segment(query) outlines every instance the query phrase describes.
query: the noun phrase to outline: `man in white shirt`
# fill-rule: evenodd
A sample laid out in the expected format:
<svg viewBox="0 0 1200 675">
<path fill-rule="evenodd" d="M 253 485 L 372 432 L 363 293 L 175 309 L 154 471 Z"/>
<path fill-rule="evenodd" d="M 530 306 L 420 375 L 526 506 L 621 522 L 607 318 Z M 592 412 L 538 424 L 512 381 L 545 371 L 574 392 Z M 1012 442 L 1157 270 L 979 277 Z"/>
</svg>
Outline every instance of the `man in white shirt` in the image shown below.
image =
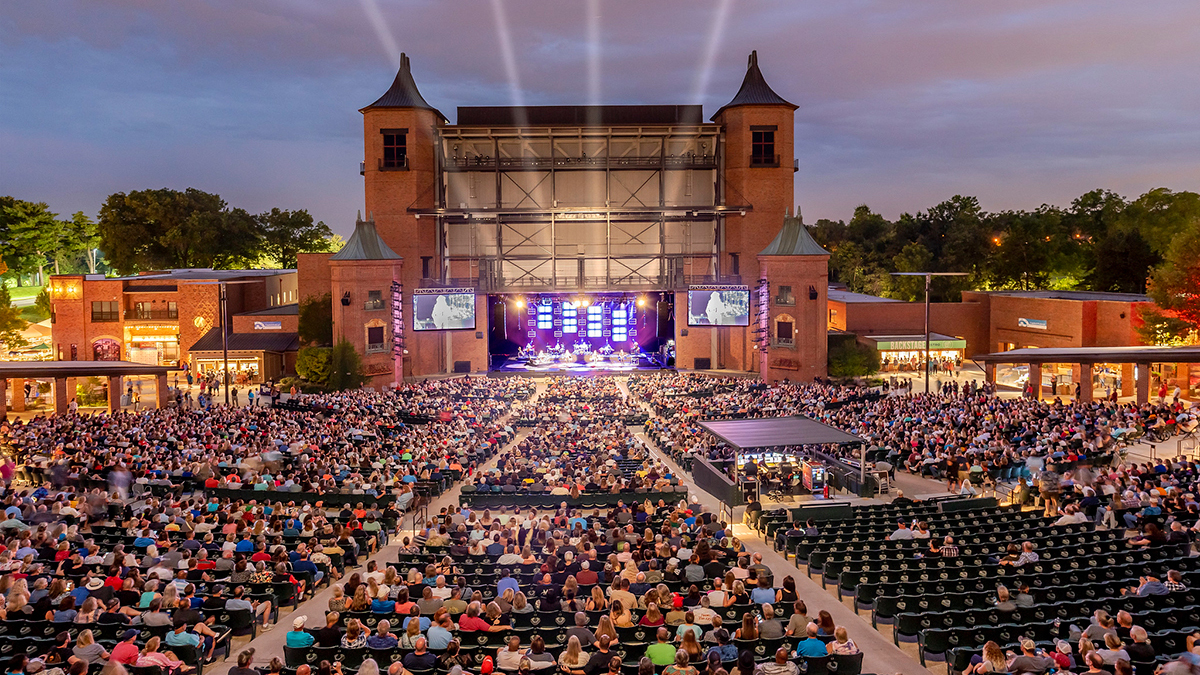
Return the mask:
<svg viewBox="0 0 1200 675">
<path fill-rule="evenodd" d="M 722 589 L 722 580 L 719 578 L 713 578 L 713 589 L 707 593 L 707 597 L 711 605 L 714 605 L 718 607 L 723 607 L 727 596 L 726 592 Z"/>
<path fill-rule="evenodd" d="M 702 625 L 711 625 L 714 617 L 718 614 L 711 607 L 711 603 L 708 596 L 701 596 L 701 606 L 692 609 L 695 623 Z"/>
</svg>

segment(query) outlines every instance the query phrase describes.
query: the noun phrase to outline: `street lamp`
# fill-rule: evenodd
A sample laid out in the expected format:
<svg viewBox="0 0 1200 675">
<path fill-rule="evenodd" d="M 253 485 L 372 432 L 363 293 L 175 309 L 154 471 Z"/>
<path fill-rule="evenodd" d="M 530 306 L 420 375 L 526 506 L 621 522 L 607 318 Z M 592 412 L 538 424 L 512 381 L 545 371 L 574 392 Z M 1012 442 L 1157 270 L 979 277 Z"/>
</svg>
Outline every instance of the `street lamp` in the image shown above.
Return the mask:
<svg viewBox="0 0 1200 675">
<path fill-rule="evenodd" d="M 199 282 L 194 285 L 219 285 L 219 301 L 220 327 L 222 335 L 223 369 L 222 379 L 225 391 L 225 405 L 229 406 L 231 402 L 230 397 L 230 383 L 228 349 L 229 322 L 227 294 L 227 284 L 246 284 L 265 283 L 260 280 L 219 280 L 210 282 Z"/>
<path fill-rule="evenodd" d="M 899 272 L 890 274 L 894 276 L 924 277 L 925 281 L 924 319 L 925 349 L 924 373 L 925 377 L 925 393 L 929 394 L 930 389 L 930 298 L 931 280 L 933 276 L 967 276 L 967 273 L 957 272 Z"/>
</svg>

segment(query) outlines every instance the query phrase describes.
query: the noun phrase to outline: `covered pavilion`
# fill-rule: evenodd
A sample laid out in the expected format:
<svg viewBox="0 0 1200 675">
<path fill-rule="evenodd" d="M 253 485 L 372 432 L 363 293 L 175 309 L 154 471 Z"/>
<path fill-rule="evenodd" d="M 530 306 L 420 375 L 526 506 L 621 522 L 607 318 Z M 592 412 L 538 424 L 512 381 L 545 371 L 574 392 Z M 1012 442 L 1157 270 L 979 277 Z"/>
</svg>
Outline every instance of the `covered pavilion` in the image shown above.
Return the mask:
<svg viewBox="0 0 1200 675">
<path fill-rule="evenodd" d="M 1200 363 L 1200 346 L 1167 347 L 1163 346 L 1125 346 L 1114 347 L 1024 348 L 978 356 L 974 360 L 985 365 L 987 382 L 996 383 L 996 364 L 1028 365 L 1029 371 L 1029 381 L 1039 383 L 1034 389 L 1036 398 L 1042 398 L 1042 367 L 1046 364 L 1070 364 L 1080 366 L 1082 374 L 1079 380 L 1081 401 L 1089 402 L 1093 401 L 1093 386 L 1092 367 L 1097 364 L 1132 364 L 1136 366 L 1136 400 L 1139 405 L 1150 401 L 1150 389 L 1151 365 L 1156 363 L 1191 364 Z"/>
<path fill-rule="evenodd" d="M 0 362 L 0 419 L 7 414 L 7 390 L 10 385 L 13 389 L 13 412 L 23 412 L 25 408 L 24 385 L 26 380 L 52 380 L 52 395 L 55 414 L 66 413 L 75 387 L 68 386 L 78 378 L 105 377 L 108 381 L 108 408 L 111 413 L 120 410 L 123 377 L 154 376 L 156 384 L 156 402 L 158 407 L 166 407 L 168 384 L 167 377 L 168 367 L 123 361 L 16 361 L 12 362 Z"/>
</svg>

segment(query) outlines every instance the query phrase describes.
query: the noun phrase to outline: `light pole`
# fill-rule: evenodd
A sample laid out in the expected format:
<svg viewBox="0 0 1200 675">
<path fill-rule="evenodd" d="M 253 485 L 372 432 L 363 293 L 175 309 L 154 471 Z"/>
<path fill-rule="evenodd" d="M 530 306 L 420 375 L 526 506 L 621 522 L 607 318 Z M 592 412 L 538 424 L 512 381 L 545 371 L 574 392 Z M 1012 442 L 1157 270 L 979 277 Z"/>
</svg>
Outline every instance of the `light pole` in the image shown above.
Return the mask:
<svg viewBox="0 0 1200 675">
<path fill-rule="evenodd" d="M 925 283 L 924 316 L 925 354 L 924 369 L 925 393 L 928 394 L 930 390 L 930 302 L 931 282 L 932 276 L 967 276 L 967 273 L 957 272 L 898 272 L 891 275 L 894 276 L 924 277 Z"/>
<path fill-rule="evenodd" d="M 252 284 L 261 283 L 265 285 L 265 281 L 256 279 L 236 280 L 227 280 L 219 279 L 214 281 L 205 281 L 197 282 L 193 285 L 217 285 L 219 289 L 219 311 L 223 358 L 223 368 L 222 381 L 224 385 L 226 406 L 230 405 L 230 381 L 228 354 L 229 319 L 228 312 L 227 284 Z"/>
</svg>

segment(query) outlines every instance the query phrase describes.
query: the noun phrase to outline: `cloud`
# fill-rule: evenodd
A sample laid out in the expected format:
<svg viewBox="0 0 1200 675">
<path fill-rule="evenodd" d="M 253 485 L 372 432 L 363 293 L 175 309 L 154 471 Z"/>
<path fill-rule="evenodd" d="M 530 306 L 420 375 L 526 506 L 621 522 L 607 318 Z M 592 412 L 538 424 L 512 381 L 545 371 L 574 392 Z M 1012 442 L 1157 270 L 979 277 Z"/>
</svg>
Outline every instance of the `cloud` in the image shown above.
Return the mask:
<svg viewBox="0 0 1200 675">
<path fill-rule="evenodd" d="M 889 216 L 922 209 L 956 193 L 977 194 L 987 209 L 1032 208 L 1044 202 L 1064 204 L 1087 189 L 1104 186 L 1132 196 L 1154 186 L 1200 189 L 1200 90 L 1191 85 L 1200 52 L 1200 5 L 1182 0 L 1146 4 L 1099 0 L 1015 0 L 1001 4 L 947 0 L 847 0 L 830 4 L 803 0 L 602 0 L 563 2 L 540 0 L 333 0 L 211 0 L 201 3 L 154 3 L 141 0 L 66 0 L 54 3 L 12 3 L 0 17 L 0 139 L 7 161 L 0 164 L 2 191 L 49 202 L 57 211 L 94 213 L 108 193 L 158 186 L 210 189 L 245 209 L 306 208 L 344 234 L 362 201 L 360 108 L 383 92 L 395 72 L 391 42 L 409 54 L 424 97 L 452 118 L 458 105 L 505 105 L 512 101 L 510 69 L 528 104 L 617 103 L 703 103 L 710 113 L 736 93 L 750 49 L 757 49 L 767 81 L 796 105 L 796 196 L 807 217 L 845 218 L 864 201 Z M 503 6 L 514 58 L 506 69 L 492 2 Z M 599 77 L 589 69 L 590 25 L 599 29 Z M 727 20 L 713 26 L 724 3 Z"/>
</svg>

